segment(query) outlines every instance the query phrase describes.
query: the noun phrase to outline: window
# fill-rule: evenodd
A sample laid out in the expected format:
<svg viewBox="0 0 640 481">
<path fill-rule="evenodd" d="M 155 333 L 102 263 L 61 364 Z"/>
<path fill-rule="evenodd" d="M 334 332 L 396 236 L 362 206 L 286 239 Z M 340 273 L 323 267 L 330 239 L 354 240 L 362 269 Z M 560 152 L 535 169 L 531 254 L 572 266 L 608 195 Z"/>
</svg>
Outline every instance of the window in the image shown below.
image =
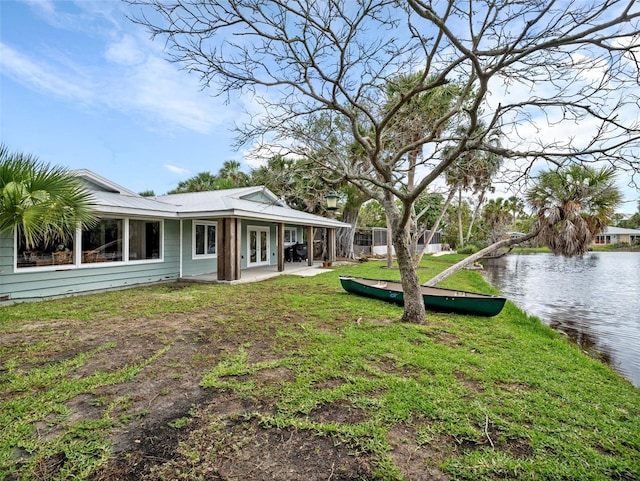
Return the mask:
<svg viewBox="0 0 640 481">
<path fill-rule="evenodd" d="M 58 238 L 46 243 L 41 241 L 27 250 L 25 240 L 22 235 L 18 235 L 17 248 L 17 268 L 69 265 L 74 263 L 74 241 L 72 237 L 65 240 Z"/>
<path fill-rule="evenodd" d="M 162 259 L 163 220 L 150 220 L 118 218 L 107 218 L 100 220 L 94 227 L 85 230 L 66 240 L 57 239 L 46 244 L 42 242 L 27 250 L 24 239 L 18 233 L 16 262 L 17 268 L 57 266 L 65 265 L 73 268 L 78 267 L 78 260 L 84 266 L 93 265 L 100 266 L 104 263 L 130 261 L 158 261 Z M 76 253 L 73 246 L 81 246 L 80 252 Z M 215 229 L 212 237 L 215 243 Z"/>
<path fill-rule="evenodd" d="M 129 240 L 128 259 L 132 261 L 154 259 L 159 259 L 161 251 L 161 225 L 160 221 L 139 220 L 129 220 Z"/>
<path fill-rule="evenodd" d="M 102 219 L 97 225 L 90 229 L 82 231 L 82 263 L 116 262 L 123 260 L 123 219 Z"/>
<path fill-rule="evenodd" d="M 292 245 L 297 243 L 297 229 L 293 228 L 285 228 L 284 235 L 284 241 L 285 245 Z"/>
<path fill-rule="evenodd" d="M 194 222 L 193 245 L 193 257 L 212 257 L 216 255 L 216 223 Z"/>
</svg>

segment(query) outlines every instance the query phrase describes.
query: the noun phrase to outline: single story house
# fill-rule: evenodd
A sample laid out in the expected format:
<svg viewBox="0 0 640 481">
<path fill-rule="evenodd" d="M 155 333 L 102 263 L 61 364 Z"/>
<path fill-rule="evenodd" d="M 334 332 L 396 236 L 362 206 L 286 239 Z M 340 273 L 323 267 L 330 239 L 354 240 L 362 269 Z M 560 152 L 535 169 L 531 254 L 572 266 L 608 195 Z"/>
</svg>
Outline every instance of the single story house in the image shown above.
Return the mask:
<svg viewBox="0 0 640 481">
<path fill-rule="evenodd" d="M 632 229 L 608 226 L 603 232 L 596 236 L 593 243 L 596 245 L 619 244 L 640 244 L 640 229 Z"/>
<path fill-rule="evenodd" d="M 307 247 L 307 263 L 313 265 L 313 242 L 315 229 L 326 229 L 326 260 L 335 260 L 335 229 L 349 225 L 335 220 L 295 210 L 283 204 L 272 192 L 262 186 L 152 197 L 144 197 L 87 170 L 72 171 L 92 194 L 94 206 L 101 218 L 96 226 L 86 230 L 78 229 L 72 240 L 28 249 L 16 233 L 5 233 L 0 238 L 0 303 L 49 298 L 158 282 L 174 281 L 207 274 L 222 283 L 241 280 L 242 272 L 255 267 L 273 267 L 274 271 L 284 271 L 286 247 L 304 243 Z"/>
</svg>

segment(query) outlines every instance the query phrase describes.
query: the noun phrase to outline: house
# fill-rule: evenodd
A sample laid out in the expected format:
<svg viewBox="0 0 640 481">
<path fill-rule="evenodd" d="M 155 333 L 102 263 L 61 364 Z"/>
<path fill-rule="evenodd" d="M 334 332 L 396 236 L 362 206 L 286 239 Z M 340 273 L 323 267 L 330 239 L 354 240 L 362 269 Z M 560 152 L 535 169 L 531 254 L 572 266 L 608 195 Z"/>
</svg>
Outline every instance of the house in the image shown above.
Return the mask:
<svg viewBox="0 0 640 481">
<path fill-rule="evenodd" d="M 312 266 L 314 253 L 313 242 L 315 229 L 327 229 L 326 257 L 332 261 L 335 256 L 335 233 L 337 228 L 349 225 L 341 222 L 289 208 L 265 187 L 250 187 L 226 190 L 150 197 L 143 197 L 88 170 L 73 171 L 92 194 L 94 206 L 100 216 L 98 224 L 87 230 L 78 230 L 72 240 L 28 249 L 16 233 L 5 233 L 0 238 L 0 301 L 7 302 L 40 299 L 182 279 L 205 275 L 220 282 L 240 281 L 243 272 L 257 267 L 273 268 L 274 272 L 284 272 L 286 247 L 303 244 L 307 246 L 307 263 Z"/>
<path fill-rule="evenodd" d="M 619 244 L 640 244 L 640 230 L 608 226 L 605 231 L 596 236 L 593 243 L 596 245 Z"/>
</svg>

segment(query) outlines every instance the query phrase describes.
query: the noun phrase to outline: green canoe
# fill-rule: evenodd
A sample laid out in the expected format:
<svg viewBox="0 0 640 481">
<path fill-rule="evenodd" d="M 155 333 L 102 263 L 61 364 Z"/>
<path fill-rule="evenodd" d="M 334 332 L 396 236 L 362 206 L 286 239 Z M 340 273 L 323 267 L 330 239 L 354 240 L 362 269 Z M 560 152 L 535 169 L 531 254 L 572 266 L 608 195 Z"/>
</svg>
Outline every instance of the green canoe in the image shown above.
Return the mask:
<svg viewBox="0 0 640 481">
<path fill-rule="evenodd" d="M 428 311 L 449 312 L 481 316 L 494 316 L 500 313 L 506 301 L 505 297 L 432 287 L 421 286 L 425 307 Z M 345 276 L 340 276 L 341 285 L 347 292 L 398 304 L 402 305 L 404 302 L 401 282 Z"/>
</svg>

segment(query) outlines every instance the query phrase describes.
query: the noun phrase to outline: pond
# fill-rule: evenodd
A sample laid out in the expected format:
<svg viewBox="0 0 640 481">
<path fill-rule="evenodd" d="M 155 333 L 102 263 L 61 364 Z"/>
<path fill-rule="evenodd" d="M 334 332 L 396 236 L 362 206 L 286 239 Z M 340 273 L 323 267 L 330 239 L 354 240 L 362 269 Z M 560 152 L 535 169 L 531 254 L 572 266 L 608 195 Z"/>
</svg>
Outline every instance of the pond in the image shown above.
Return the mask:
<svg viewBox="0 0 640 481">
<path fill-rule="evenodd" d="M 565 258 L 546 253 L 509 255 L 486 261 L 486 275 L 489 281 L 500 290 L 502 294 L 528 313 L 537 317 L 555 329 L 566 334 L 584 350 L 597 355 L 636 386 L 640 388 L 640 252 L 590 252 L 581 258 Z"/>
</svg>

